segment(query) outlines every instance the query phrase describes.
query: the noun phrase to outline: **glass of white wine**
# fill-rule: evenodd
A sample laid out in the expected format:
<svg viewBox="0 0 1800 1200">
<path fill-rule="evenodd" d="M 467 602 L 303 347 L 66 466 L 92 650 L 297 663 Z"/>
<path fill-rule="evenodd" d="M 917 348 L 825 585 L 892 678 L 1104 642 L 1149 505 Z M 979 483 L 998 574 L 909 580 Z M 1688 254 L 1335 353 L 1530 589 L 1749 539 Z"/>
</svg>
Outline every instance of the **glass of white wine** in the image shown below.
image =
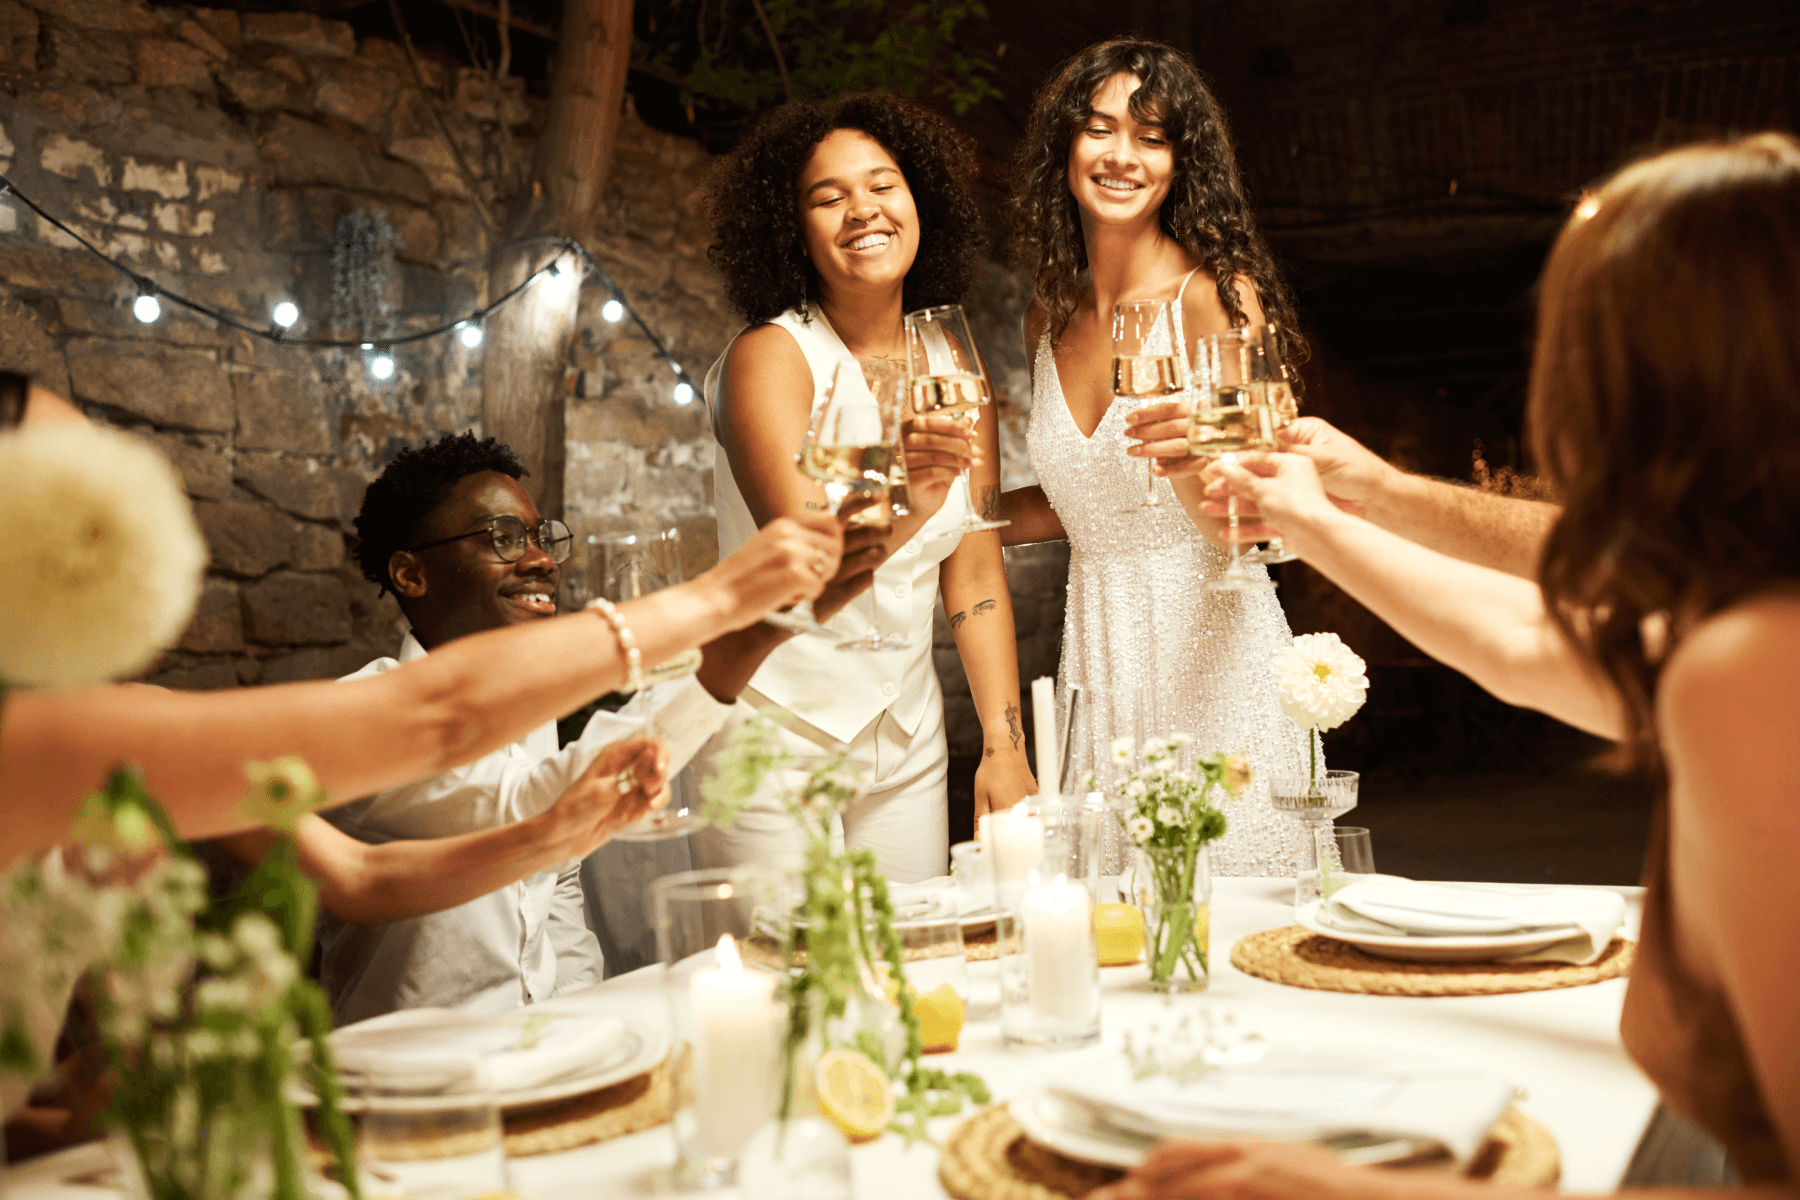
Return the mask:
<svg viewBox="0 0 1800 1200">
<path fill-rule="evenodd" d="M 946 305 L 915 311 L 905 317 L 911 387 L 911 404 L 914 414 L 966 417 L 972 428 L 978 421 L 982 407 L 991 405 L 992 394 L 984 363 L 976 352 L 966 315 L 960 305 Z M 971 497 L 969 468 L 963 468 L 957 486 L 968 516 L 960 523 L 942 533 L 945 537 L 1000 528 L 1010 523 L 979 512 Z"/>
<path fill-rule="evenodd" d="M 1153 299 L 1126 301 L 1114 306 L 1112 333 L 1113 348 L 1112 369 L 1114 396 L 1130 402 L 1134 408 L 1181 393 L 1188 385 L 1179 347 L 1175 345 L 1170 301 Z M 1157 491 L 1151 459 L 1145 459 L 1146 484 L 1143 499 L 1123 509 L 1128 512 L 1163 508 L 1163 502 Z"/>
<path fill-rule="evenodd" d="M 1192 359 L 1199 398 L 1190 417 L 1187 440 L 1193 455 L 1234 463 L 1241 452 L 1273 449 L 1273 418 L 1269 400 L 1270 368 L 1261 325 L 1196 337 Z M 1234 493 L 1228 501 L 1228 566 L 1221 575 L 1207 579 L 1203 586 L 1210 591 L 1241 591 L 1274 588 L 1273 582 L 1255 577 L 1246 570 L 1236 533 L 1239 527 L 1238 502 Z"/>
<path fill-rule="evenodd" d="M 838 375 L 858 370 L 880 417 L 882 442 L 891 450 L 885 474 L 884 496 L 848 519 L 849 527 L 867 526 L 889 533 L 896 517 L 907 516 L 910 510 L 901 429 L 906 410 L 908 379 L 904 366 L 887 359 L 864 358 L 853 364 L 842 362 L 837 368 Z M 912 640 L 899 630 L 882 631 L 874 581 L 868 589 L 869 629 L 838 642 L 836 648 L 846 651 L 877 652 L 908 649 Z M 875 492 L 873 470 L 865 470 L 860 491 Z M 839 387 L 854 387 L 855 380 L 833 381 L 833 392 Z"/>
<path fill-rule="evenodd" d="M 1263 327 L 1265 331 L 1264 340 L 1270 368 L 1269 398 L 1274 430 L 1279 431 L 1298 418 L 1298 400 L 1294 385 L 1294 374 L 1280 353 L 1280 329 L 1272 323 Z M 1298 557 L 1286 549 L 1281 539 L 1276 536 L 1264 546 L 1243 553 L 1242 562 L 1270 565 L 1293 561 Z"/>
</svg>

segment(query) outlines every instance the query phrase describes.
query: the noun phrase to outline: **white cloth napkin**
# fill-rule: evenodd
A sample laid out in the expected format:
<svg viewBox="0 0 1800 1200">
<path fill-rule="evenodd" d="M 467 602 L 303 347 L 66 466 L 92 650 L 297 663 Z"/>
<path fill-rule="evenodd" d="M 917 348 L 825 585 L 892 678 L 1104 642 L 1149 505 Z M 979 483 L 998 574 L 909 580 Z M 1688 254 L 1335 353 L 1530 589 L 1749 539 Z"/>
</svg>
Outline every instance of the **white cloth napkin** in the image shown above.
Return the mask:
<svg viewBox="0 0 1800 1200">
<path fill-rule="evenodd" d="M 1253 1136 L 1288 1140 L 1309 1139 L 1354 1132 L 1436 1138 L 1461 1162 L 1476 1152 L 1515 1094 L 1513 1083 L 1482 1071 L 1410 1061 L 1405 1057 L 1322 1046 L 1271 1046 L 1256 1061 L 1226 1063 L 1185 1084 L 1164 1073 L 1140 1079 L 1121 1051 L 1109 1049 L 1084 1055 L 1049 1084 L 1049 1090 L 1102 1113 L 1111 1124 L 1151 1137 L 1211 1138 Z"/>
<path fill-rule="evenodd" d="M 488 1086 L 497 1094 L 534 1088 L 598 1064 L 617 1051 L 625 1036 L 625 1023 L 616 1016 L 560 1012 L 535 1007 L 500 1015 L 477 1016 L 454 1010 L 426 1008 L 397 1012 L 347 1026 L 331 1036 L 339 1068 L 350 1083 L 379 1081 L 394 1086 L 428 1089 L 443 1072 L 446 1058 L 480 1058 Z"/>
<path fill-rule="evenodd" d="M 925 910 L 934 904 L 954 905 L 958 917 L 967 917 L 991 910 L 993 902 L 992 897 L 963 889 L 952 876 L 944 876 L 911 884 L 894 884 L 889 886 L 889 894 L 899 920 L 915 919 L 924 913 L 916 911 L 909 917 L 908 910 Z"/>
<path fill-rule="evenodd" d="M 1625 917 L 1625 899 L 1617 893 L 1603 890 L 1511 885 L 1430 883 L 1383 876 L 1356 881 L 1336 891 L 1320 910 L 1321 923 L 1351 932 L 1424 938 L 1497 936 L 1568 928 L 1570 935 L 1552 945 L 1512 957 L 1512 961 L 1545 961 L 1581 964 L 1595 961 L 1604 951 Z"/>
</svg>

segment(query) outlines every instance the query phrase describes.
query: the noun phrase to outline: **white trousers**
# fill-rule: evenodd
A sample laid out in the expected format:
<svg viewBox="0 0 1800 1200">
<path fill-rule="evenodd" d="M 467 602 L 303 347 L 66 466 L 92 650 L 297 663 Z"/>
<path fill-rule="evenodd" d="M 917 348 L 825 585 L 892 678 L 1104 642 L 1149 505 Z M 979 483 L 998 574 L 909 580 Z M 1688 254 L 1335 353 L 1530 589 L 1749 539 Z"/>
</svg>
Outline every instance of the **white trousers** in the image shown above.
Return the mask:
<svg viewBox="0 0 1800 1200">
<path fill-rule="evenodd" d="M 910 736 L 885 711 L 847 743 L 834 738 L 747 688 L 742 698 L 778 723 L 786 751 L 797 756 L 843 753 L 869 773 L 871 788 L 847 808 L 833 830 L 833 847 L 873 850 L 879 869 L 894 883 L 912 883 L 947 873 L 948 837 L 947 804 L 947 747 L 941 695 L 927 705 L 918 730 Z M 729 829 L 708 828 L 694 835 L 695 858 L 708 867 L 760 864 L 794 869 L 804 865 L 805 841 L 800 829 L 775 800 L 758 800 L 739 815 Z M 704 764 L 719 746 L 710 744 L 695 760 Z"/>
</svg>

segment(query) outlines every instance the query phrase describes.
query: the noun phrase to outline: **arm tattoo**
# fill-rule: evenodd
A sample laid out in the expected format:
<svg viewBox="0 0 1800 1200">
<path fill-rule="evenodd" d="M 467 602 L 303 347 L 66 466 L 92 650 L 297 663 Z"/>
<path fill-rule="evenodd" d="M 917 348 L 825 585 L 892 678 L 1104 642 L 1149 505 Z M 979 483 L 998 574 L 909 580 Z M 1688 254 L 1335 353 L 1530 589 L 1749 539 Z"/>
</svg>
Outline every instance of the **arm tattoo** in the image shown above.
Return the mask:
<svg viewBox="0 0 1800 1200">
<path fill-rule="evenodd" d="M 993 599 L 984 599 L 972 607 L 972 615 L 983 615 L 993 610 L 996 606 L 997 602 Z"/>
<path fill-rule="evenodd" d="M 825 506 L 813 501 L 809 500 L 804 502 L 805 509 L 810 511 L 823 509 Z"/>
<path fill-rule="evenodd" d="M 968 614 L 965 612 L 957 612 L 950 617 L 949 621 L 953 629 L 958 629 L 962 623 L 966 620 Z"/>
<path fill-rule="evenodd" d="M 981 505 L 981 515 L 984 520 L 991 520 L 998 519 L 1000 508 L 1000 490 L 998 486 L 993 486 L 983 490 Z"/>
<path fill-rule="evenodd" d="M 1014 751 L 1019 750 L 1022 742 L 1022 733 L 1020 725 L 1020 709 L 1017 703 L 1009 703 L 1005 710 L 1005 714 L 1009 729 L 1009 735 Z"/>
</svg>

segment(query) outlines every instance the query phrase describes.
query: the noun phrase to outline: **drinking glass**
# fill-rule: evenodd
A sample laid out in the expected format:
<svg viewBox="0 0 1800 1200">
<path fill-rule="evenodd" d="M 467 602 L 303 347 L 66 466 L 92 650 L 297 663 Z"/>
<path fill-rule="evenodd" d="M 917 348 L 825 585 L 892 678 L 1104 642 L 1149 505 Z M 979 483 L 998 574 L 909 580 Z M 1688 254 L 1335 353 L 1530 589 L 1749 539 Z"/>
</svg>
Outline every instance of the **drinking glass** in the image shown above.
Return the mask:
<svg viewBox="0 0 1800 1200">
<path fill-rule="evenodd" d="M 856 360 L 863 381 L 880 415 L 883 441 L 888 450 L 883 499 L 850 517 L 849 526 L 872 526 L 885 531 L 891 530 L 894 517 L 905 515 L 909 511 L 901 434 L 901 427 L 906 408 L 908 378 L 904 368 L 890 361 L 872 358 Z M 837 642 L 837 650 L 876 652 L 908 649 L 912 640 L 903 631 L 882 632 L 876 588 L 872 580 L 867 596 L 870 624 L 868 632 Z M 847 364 L 839 363 L 838 373 L 853 369 Z M 895 505 L 896 488 L 902 495 L 900 506 Z M 847 381 L 843 386 L 852 387 L 855 381 Z"/>
<path fill-rule="evenodd" d="M 1191 453 L 1223 462 L 1235 462 L 1239 453 L 1273 448 L 1272 412 L 1268 399 L 1271 371 L 1261 325 L 1200 336 L 1194 342 L 1193 363 L 1199 397 L 1190 419 L 1187 437 Z M 1244 567 L 1241 548 L 1235 538 L 1239 525 L 1237 497 L 1233 493 L 1228 502 L 1228 566 L 1222 574 L 1204 581 L 1203 588 L 1214 591 L 1241 591 L 1273 588 L 1271 581 L 1255 578 Z"/>
<path fill-rule="evenodd" d="M 1265 326 L 1265 345 L 1272 371 L 1269 393 L 1273 429 L 1279 431 L 1298 418 L 1298 405 L 1293 372 L 1281 356 L 1279 342 L 1279 327 L 1272 323 Z M 1262 547 L 1253 548 L 1242 555 L 1242 562 L 1270 565 L 1293 561 L 1298 557 L 1286 550 L 1281 538 L 1273 537 Z"/>
<path fill-rule="evenodd" d="M 777 1115 L 783 1079 L 781 1048 L 788 1016 L 779 989 L 787 968 L 781 954 L 800 893 L 795 875 L 767 867 L 738 867 L 685 872 L 662 877 L 651 884 L 658 949 L 673 1035 L 670 1061 L 692 1067 L 692 1090 L 679 1086 L 672 1125 L 677 1147 L 677 1178 L 686 1185 L 727 1186 L 734 1181 L 740 1157 L 753 1136 Z"/>
<path fill-rule="evenodd" d="M 1119 399 L 1131 401 L 1133 408 L 1183 392 L 1188 385 L 1180 348 L 1175 342 L 1169 300 L 1134 300 L 1116 304 L 1113 312 L 1112 345 L 1113 394 Z M 1157 491 L 1152 459 L 1145 458 L 1146 485 L 1143 499 L 1121 511 L 1133 512 L 1164 507 Z"/>
<path fill-rule="evenodd" d="M 1338 886 L 1330 874 L 1336 853 L 1332 836 L 1334 819 L 1355 808 L 1358 802 L 1359 774 L 1351 771 L 1329 770 L 1316 779 L 1300 773 L 1275 773 L 1270 776 L 1271 807 L 1292 814 L 1307 824 L 1311 836 L 1296 876 L 1295 906 L 1329 895 Z"/>
<path fill-rule="evenodd" d="M 815 412 L 794 461 L 800 473 L 822 484 L 827 500 L 826 510 L 834 514 L 852 492 L 870 492 L 887 487 L 890 465 L 898 450 L 898 414 L 894 414 L 890 425 L 855 360 L 845 359 L 836 365 L 825 399 Z M 831 638 L 841 636 L 817 621 L 810 601 L 803 601 L 784 612 L 771 612 L 763 620 L 780 627 Z"/>
<path fill-rule="evenodd" d="M 976 352 L 966 315 L 960 305 L 945 305 L 905 314 L 912 409 L 918 415 L 940 414 L 966 418 L 973 429 L 984 406 L 990 406 L 992 393 L 984 362 Z M 1001 528 L 1010 522 L 979 516 L 970 491 L 970 470 L 965 466 L 956 485 L 969 515 L 954 527 L 943 532 L 944 537 Z"/>
<path fill-rule="evenodd" d="M 477 1056 L 446 1054 L 440 1057 L 371 1054 L 358 1057 L 362 1071 L 345 1079 L 347 1106 L 359 1112 L 357 1148 L 361 1165 L 374 1178 L 375 1191 L 408 1196 L 412 1200 L 462 1200 L 510 1193 L 501 1117 Z"/>
<path fill-rule="evenodd" d="M 916 1000 L 930 995 L 941 987 L 948 986 L 966 1006 L 970 999 L 969 978 L 960 918 L 954 898 L 940 893 L 918 911 L 898 915 L 892 926 L 902 945 L 906 981 Z"/>
</svg>

